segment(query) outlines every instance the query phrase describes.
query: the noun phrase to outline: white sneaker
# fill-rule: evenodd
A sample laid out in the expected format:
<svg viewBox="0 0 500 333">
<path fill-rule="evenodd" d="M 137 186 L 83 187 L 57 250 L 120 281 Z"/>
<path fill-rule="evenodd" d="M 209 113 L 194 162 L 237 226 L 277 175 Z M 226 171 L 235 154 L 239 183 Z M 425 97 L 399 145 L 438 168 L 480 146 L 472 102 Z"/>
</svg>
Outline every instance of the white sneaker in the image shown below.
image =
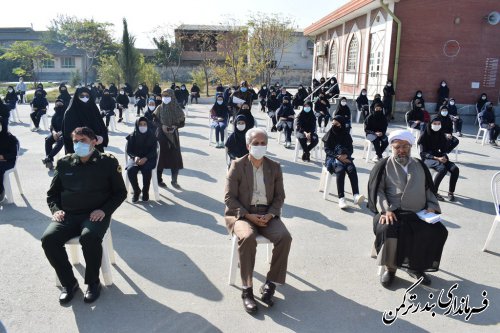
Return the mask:
<svg viewBox="0 0 500 333">
<path fill-rule="evenodd" d="M 347 201 L 346 203 L 345 197 L 341 198 L 339 200 L 339 208 L 342 209 L 346 209 L 348 206 Z"/>
<path fill-rule="evenodd" d="M 374 162 L 378 162 L 380 159 L 379 160 L 378 156 L 376 156 L 372 158 L 373 163 Z"/>
<path fill-rule="evenodd" d="M 365 198 L 364 195 L 356 194 L 355 194 L 353 198 L 353 202 L 358 205 L 360 205 L 364 202 Z"/>
</svg>

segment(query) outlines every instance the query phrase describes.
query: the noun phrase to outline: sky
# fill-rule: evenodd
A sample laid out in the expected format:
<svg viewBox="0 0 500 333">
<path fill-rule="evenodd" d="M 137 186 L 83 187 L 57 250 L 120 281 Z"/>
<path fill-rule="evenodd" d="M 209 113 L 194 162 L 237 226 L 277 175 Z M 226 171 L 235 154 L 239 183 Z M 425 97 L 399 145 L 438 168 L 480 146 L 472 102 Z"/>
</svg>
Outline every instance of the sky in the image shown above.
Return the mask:
<svg viewBox="0 0 500 333">
<path fill-rule="evenodd" d="M 47 30 L 51 20 L 62 14 L 82 18 L 93 19 L 100 22 L 108 22 L 113 24 L 113 36 L 117 41 L 121 40 L 122 30 L 122 18 L 127 18 L 129 32 L 136 37 L 135 47 L 140 48 L 153 48 L 152 38 L 154 31 L 164 31 L 170 27 L 182 24 L 217 24 L 226 21 L 227 16 L 236 19 L 239 24 L 246 24 L 249 14 L 258 12 L 267 13 L 278 13 L 294 20 L 298 29 L 303 29 L 344 4 L 349 0 L 290 0 L 280 1 L 270 0 L 234 1 L 208 0 L 144 1 L 144 5 L 140 8 L 141 1 L 87 0 L 83 2 L 68 1 L 36 0 L 23 0 L 19 16 L 16 9 L 12 15 L 2 15 L 0 22 L 0 27 L 28 27 L 32 25 L 35 30 Z"/>
</svg>

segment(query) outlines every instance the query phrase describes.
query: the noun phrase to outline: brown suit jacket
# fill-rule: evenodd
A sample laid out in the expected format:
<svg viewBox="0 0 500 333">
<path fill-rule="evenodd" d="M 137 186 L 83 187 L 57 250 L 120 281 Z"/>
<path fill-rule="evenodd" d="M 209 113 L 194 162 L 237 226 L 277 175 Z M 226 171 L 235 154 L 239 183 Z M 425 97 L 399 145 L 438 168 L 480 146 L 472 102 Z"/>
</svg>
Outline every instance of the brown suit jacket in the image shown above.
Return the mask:
<svg viewBox="0 0 500 333">
<path fill-rule="evenodd" d="M 227 174 L 225 190 L 225 221 L 230 234 L 232 233 L 234 224 L 238 219 L 243 219 L 244 215 L 249 213 L 253 192 L 253 167 L 247 155 L 233 161 Z M 268 213 L 273 214 L 277 217 L 281 214 L 281 210 L 284 203 L 285 195 L 282 172 L 280 164 L 265 157 L 262 165 L 264 177 L 264 182 L 266 186 L 266 194 L 269 206 Z"/>
</svg>

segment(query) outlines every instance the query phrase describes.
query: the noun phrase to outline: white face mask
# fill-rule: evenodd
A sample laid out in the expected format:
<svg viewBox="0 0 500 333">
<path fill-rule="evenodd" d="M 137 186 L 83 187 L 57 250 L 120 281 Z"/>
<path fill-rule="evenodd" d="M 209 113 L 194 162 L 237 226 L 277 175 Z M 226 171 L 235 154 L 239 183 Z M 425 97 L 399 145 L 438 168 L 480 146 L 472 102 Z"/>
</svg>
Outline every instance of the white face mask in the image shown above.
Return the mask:
<svg viewBox="0 0 500 333">
<path fill-rule="evenodd" d="M 250 152 L 249 152 L 254 158 L 258 160 L 262 159 L 265 155 L 267 151 L 267 146 L 250 146 Z"/>
<path fill-rule="evenodd" d="M 481 98 L 482 100 L 486 100 L 486 96 L 482 96 Z"/>
<path fill-rule="evenodd" d="M 171 97 L 162 97 L 162 102 L 165 104 L 169 104 L 171 101 Z"/>
<path fill-rule="evenodd" d="M 441 115 L 446 117 L 448 115 L 448 111 L 443 111 L 442 110 Z"/>
<path fill-rule="evenodd" d="M 343 106 L 344 106 L 348 103 L 346 101 L 342 101 L 341 104 Z"/>
<path fill-rule="evenodd" d="M 246 125 L 244 124 L 237 124 L 236 128 L 240 131 L 243 131 L 246 127 Z"/>
<path fill-rule="evenodd" d="M 89 101 L 89 97 L 82 97 L 84 98 L 81 97 L 79 98 L 82 102 L 87 103 Z"/>
<path fill-rule="evenodd" d="M 435 124 L 431 125 L 431 129 L 436 132 L 440 130 L 441 129 L 441 125 L 433 125 Z"/>
<path fill-rule="evenodd" d="M 148 105 L 149 110 L 153 111 L 154 109 L 155 111 L 156 106 Z"/>
<path fill-rule="evenodd" d="M 12 89 L 8 89 L 8 92 L 12 92 L 13 90 Z"/>
<path fill-rule="evenodd" d="M 223 103 L 223 101 L 221 101 L 217 100 L 217 104 L 220 105 L 224 104 Z"/>
<path fill-rule="evenodd" d="M 393 85 L 391 83 L 387 83 L 387 86 L 390 87 Z"/>
<path fill-rule="evenodd" d="M 181 87 L 181 90 L 185 90 L 185 87 Z"/>
<path fill-rule="evenodd" d="M 456 103 L 454 101 L 450 101 L 449 103 L 450 105 L 454 105 Z"/>
<path fill-rule="evenodd" d="M 417 97 L 421 97 L 423 95 L 419 93 L 418 95 L 417 93 Z"/>
<path fill-rule="evenodd" d="M 363 97 L 365 94 L 366 96 L 366 92 L 362 92 Z"/>
<path fill-rule="evenodd" d="M 444 87 L 446 86 L 446 83 L 442 83 L 441 86 Z"/>
<path fill-rule="evenodd" d="M 147 132 L 148 128 L 147 126 L 139 126 L 138 129 L 139 127 L 139 132 L 144 134 L 145 133 Z"/>
<path fill-rule="evenodd" d="M 120 95 L 124 95 L 124 91 L 120 91 Z"/>
<path fill-rule="evenodd" d="M 143 87 L 141 86 L 137 87 L 141 90 Z"/>
</svg>

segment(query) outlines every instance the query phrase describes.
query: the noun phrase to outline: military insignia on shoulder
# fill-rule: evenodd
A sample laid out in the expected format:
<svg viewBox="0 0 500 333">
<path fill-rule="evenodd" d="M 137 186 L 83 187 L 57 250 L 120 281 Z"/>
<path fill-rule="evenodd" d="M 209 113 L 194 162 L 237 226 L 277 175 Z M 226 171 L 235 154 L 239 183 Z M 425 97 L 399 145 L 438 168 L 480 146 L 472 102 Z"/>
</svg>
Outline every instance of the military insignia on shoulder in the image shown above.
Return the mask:
<svg viewBox="0 0 500 333">
<path fill-rule="evenodd" d="M 117 172 L 121 174 L 122 173 L 122 169 L 121 165 L 118 164 L 117 168 Z"/>
<path fill-rule="evenodd" d="M 103 153 L 102 154 L 102 155 L 115 159 L 116 159 L 114 155 L 110 153 L 105 153 L 107 152 Z"/>
</svg>

